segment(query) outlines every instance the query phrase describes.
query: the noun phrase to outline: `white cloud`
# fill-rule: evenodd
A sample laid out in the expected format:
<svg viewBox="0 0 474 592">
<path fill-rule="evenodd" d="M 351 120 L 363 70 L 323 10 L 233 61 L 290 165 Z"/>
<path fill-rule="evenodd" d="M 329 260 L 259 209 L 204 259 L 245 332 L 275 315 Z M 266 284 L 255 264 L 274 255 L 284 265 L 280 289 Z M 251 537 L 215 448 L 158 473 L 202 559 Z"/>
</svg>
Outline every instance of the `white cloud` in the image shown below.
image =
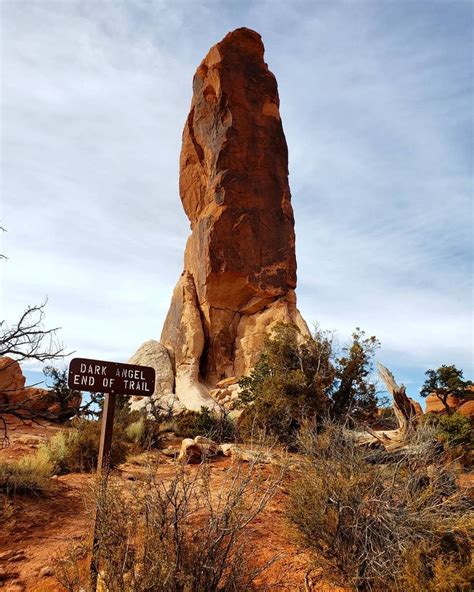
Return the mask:
<svg viewBox="0 0 474 592">
<path fill-rule="evenodd" d="M 245 24 L 261 32 L 266 48 L 266 58 L 279 83 L 283 121 L 290 151 L 290 176 L 296 220 L 300 307 L 306 318 L 347 334 L 357 324 L 382 339 L 384 362 L 419 378 L 427 367 L 452 361 L 472 373 L 472 205 L 472 146 L 470 37 L 473 11 L 469 3 L 427 5 L 423 3 L 204 2 L 89 2 L 2 3 L 2 223 L 10 231 L 1 239 L 10 260 L 2 265 L 2 316 L 12 321 L 25 305 L 49 296 L 47 322 L 63 326 L 62 340 L 81 355 L 126 359 L 143 340 L 158 336 L 179 271 L 189 226 L 178 197 L 178 162 L 181 132 L 190 102 L 192 75 L 208 48 L 229 30 Z"/>
</svg>

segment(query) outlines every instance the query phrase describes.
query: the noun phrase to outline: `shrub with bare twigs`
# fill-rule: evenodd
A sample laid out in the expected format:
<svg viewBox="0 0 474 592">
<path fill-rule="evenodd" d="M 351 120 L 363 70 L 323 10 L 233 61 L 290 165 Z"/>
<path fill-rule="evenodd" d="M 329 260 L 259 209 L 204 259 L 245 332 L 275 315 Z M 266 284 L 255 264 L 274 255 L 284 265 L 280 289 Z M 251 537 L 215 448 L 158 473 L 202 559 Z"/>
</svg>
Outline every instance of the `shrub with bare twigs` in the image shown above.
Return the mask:
<svg viewBox="0 0 474 592">
<path fill-rule="evenodd" d="M 471 503 L 466 493 L 458 488 L 452 466 L 443 458 L 433 430 L 428 426 L 415 432 L 407 447 L 395 454 L 367 449 L 358 445 L 350 432 L 340 425 L 326 424 L 320 431 L 308 426 L 300 433 L 300 443 L 306 455 L 297 478 L 293 481 L 288 509 L 290 519 L 298 528 L 303 543 L 321 558 L 357 590 L 415 590 L 408 583 L 409 575 L 418 572 L 418 590 L 445 590 L 433 586 L 440 570 L 456 569 L 458 576 L 463 573 L 463 582 L 449 589 L 453 592 L 469 589 L 468 571 L 471 559 L 472 528 L 474 517 Z"/>
<path fill-rule="evenodd" d="M 159 481 L 152 474 L 146 488 L 142 485 L 132 492 L 125 492 L 118 482 L 110 479 L 106 488 L 102 482 L 95 499 L 97 510 L 97 546 L 99 553 L 97 570 L 108 592 L 133 592 L 158 591 L 162 592 L 251 591 L 255 580 L 273 561 L 257 565 L 247 559 L 252 555 L 246 535 L 248 526 L 263 510 L 275 493 L 283 475 L 283 471 L 265 478 L 254 462 L 235 465 L 224 472 L 220 488 L 210 484 L 210 469 L 205 463 L 192 472 L 182 465 L 176 466 L 175 474 L 167 481 Z M 77 576 L 77 548 L 71 556 L 58 559 L 56 563 L 56 574 L 61 584 L 69 590 L 77 590 L 85 583 Z"/>
</svg>

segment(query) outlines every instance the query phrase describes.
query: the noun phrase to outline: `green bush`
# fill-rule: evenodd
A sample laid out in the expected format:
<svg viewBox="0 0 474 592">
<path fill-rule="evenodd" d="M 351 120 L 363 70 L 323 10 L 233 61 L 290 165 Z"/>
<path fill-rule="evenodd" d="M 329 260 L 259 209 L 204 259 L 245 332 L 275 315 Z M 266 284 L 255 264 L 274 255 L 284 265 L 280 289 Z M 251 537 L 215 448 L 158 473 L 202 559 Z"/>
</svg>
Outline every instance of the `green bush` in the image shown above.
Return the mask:
<svg viewBox="0 0 474 592">
<path fill-rule="evenodd" d="M 66 431 L 59 432 L 38 451 L 46 455 L 54 467 L 54 471 L 58 474 L 73 472 L 90 472 L 96 469 L 98 456 L 101 426 L 99 421 L 80 419 L 72 422 L 72 428 Z M 112 443 L 110 463 L 111 468 L 125 460 L 127 451 L 127 445 L 125 441 L 124 432 L 115 425 Z"/>
<path fill-rule="evenodd" d="M 436 422 L 437 434 L 440 439 L 447 447 L 451 448 L 459 446 L 473 446 L 474 442 L 474 435 L 470 419 L 464 416 L 460 412 L 456 412 L 450 415 L 445 414 L 439 417 Z"/>
<path fill-rule="evenodd" d="M 139 419 L 129 424 L 124 430 L 129 441 L 145 449 L 154 448 L 158 448 L 162 441 L 162 436 L 159 423 L 153 420 L 148 419 L 144 417 L 140 417 Z"/>
<path fill-rule="evenodd" d="M 240 387 L 239 406 L 245 408 L 239 423 L 239 434 L 245 439 L 260 434 L 275 438 L 283 444 L 293 446 L 302 422 L 308 419 L 312 420 L 328 415 L 337 419 L 372 420 L 376 417 L 377 401 L 375 384 L 371 378 L 374 354 L 380 343 L 375 337 L 368 337 L 358 328 L 353 332 L 351 342 L 341 350 L 342 355 L 338 355 L 333 345 L 332 333 L 316 330 L 313 336 L 304 337 L 292 325 L 278 324 L 274 327 L 272 336 L 266 339 L 264 349 L 256 365 L 249 376 L 242 378 L 239 382 Z"/>
<path fill-rule="evenodd" d="M 320 333 L 318 340 L 308 337 L 303 340 L 294 327 L 288 325 L 280 324 L 275 327 L 273 336 L 266 340 L 264 350 L 250 376 L 242 378 L 239 382 L 241 389 L 239 397 L 239 405 L 245 409 L 239 424 L 239 434 L 245 439 L 260 433 L 277 438 L 282 444 L 292 444 L 295 440 L 297 430 L 305 417 L 313 417 L 325 413 L 328 409 L 327 391 L 335 378 L 335 370 L 330 360 L 332 349 L 330 340 Z"/>
<path fill-rule="evenodd" d="M 235 439 L 235 427 L 233 422 L 225 415 L 221 415 L 204 407 L 198 412 L 192 411 L 185 411 L 175 418 L 174 422 L 174 430 L 177 436 L 193 438 L 200 435 L 207 437 L 217 442 L 229 441 Z"/>
<path fill-rule="evenodd" d="M 47 453 L 43 450 L 39 449 L 34 455 L 26 456 L 16 461 L 0 463 L 0 489 L 8 494 L 23 493 L 44 493 L 50 488 L 50 479 L 54 472 L 54 466 Z"/>
</svg>

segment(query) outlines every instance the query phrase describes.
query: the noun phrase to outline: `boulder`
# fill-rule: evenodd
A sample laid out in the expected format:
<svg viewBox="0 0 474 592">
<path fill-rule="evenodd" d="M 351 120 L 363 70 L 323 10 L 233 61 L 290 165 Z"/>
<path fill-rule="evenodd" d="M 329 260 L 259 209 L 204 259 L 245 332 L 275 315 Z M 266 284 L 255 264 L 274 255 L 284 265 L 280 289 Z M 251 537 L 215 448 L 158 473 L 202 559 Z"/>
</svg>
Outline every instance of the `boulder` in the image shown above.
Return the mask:
<svg viewBox="0 0 474 592">
<path fill-rule="evenodd" d="M 458 409 L 459 413 L 460 413 L 466 417 L 473 419 L 474 419 L 474 400 L 470 400 L 461 404 Z"/>
<path fill-rule="evenodd" d="M 209 456 L 218 454 L 222 452 L 221 446 L 212 440 L 206 437 L 202 436 L 196 436 L 193 441 L 202 448 L 201 449 L 205 455 Z"/>
<path fill-rule="evenodd" d="M 437 395 L 433 393 L 427 396 L 426 401 L 426 413 L 445 413 L 445 408 L 442 402 Z M 453 395 L 448 395 L 447 402 L 448 407 L 454 411 L 458 409 L 465 400 Z"/>
<path fill-rule="evenodd" d="M 25 396 L 25 378 L 23 374 L 19 363 L 11 358 L 7 357 L 2 357 L 0 360 L 0 404 L 17 404 L 24 400 Z"/>
<path fill-rule="evenodd" d="M 176 397 L 173 396 L 174 382 L 174 374 L 172 365 L 167 348 L 155 340 L 149 340 L 141 345 L 129 360 L 130 364 L 149 366 L 155 369 L 155 389 L 152 398 L 157 405 L 167 408 L 171 405 L 174 406 Z M 146 407 L 150 401 L 149 397 L 136 397 L 131 397 L 130 406 L 132 410 L 139 410 Z"/>
<path fill-rule="evenodd" d="M 227 387 L 249 372 L 259 357 L 265 338 L 277 322 L 291 323 L 305 336 L 309 331 L 296 306 L 296 268 L 294 222 L 288 178 L 288 152 L 279 111 L 279 100 L 276 80 L 264 60 L 264 48 L 260 36 L 250 29 L 240 28 L 230 33 L 210 50 L 194 74 L 191 108 L 184 128 L 180 161 L 180 197 L 191 226 L 191 233 L 186 246 L 183 272 L 174 291 L 160 340 L 170 353 L 175 373 L 175 391 L 186 408 L 198 410 L 202 405 L 213 406 L 215 401 L 208 392 L 217 386 Z"/>
<path fill-rule="evenodd" d="M 190 438 L 187 438 L 182 441 L 181 448 L 179 454 L 177 458 L 178 462 L 188 463 L 192 464 L 201 462 L 203 455 L 203 451 L 200 445 L 196 444 L 194 440 Z"/>
<path fill-rule="evenodd" d="M 186 438 L 182 441 L 180 452 L 177 459 L 179 462 L 192 463 L 200 462 L 204 459 L 218 455 L 225 454 L 224 450 L 228 451 L 230 445 L 224 444 L 220 445 L 208 438 L 203 436 L 196 436 L 194 439 Z"/>
<path fill-rule="evenodd" d="M 224 388 L 232 386 L 230 385 L 235 385 L 238 381 L 237 377 L 231 377 L 224 379 L 216 383 L 216 388 Z"/>
</svg>

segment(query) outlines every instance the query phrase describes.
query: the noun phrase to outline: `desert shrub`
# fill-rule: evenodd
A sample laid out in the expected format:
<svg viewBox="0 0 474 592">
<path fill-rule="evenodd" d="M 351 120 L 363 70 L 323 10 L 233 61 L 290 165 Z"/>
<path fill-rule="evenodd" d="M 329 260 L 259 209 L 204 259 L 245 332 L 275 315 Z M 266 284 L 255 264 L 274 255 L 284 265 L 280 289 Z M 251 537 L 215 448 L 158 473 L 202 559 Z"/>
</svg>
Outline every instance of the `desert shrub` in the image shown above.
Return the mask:
<svg viewBox="0 0 474 592">
<path fill-rule="evenodd" d="M 193 438 L 200 435 L 207 437 L 217 442 L 229 441 L 235 439 L 235 427 L 233 421 L 224 413 L 218 412 L 214 412 L 205 407 L 201 407 L 200 412 L 190 411 L 186 411 L 177 416 L 173 422 L 176 436 Z"/>
<path fill-rule="evenodd" d="M 472 506 L 466 493 L 458 489 L 454 470 L 444 462 L 432 430 L 418 430 L 406 450 L 394 454 L 372 450 L 359 446 L 354 433 L 334 424 L 327 424 L 319 432 L 309 425 L 300 434 L 300 445 L 307 456 L 300 468 L 299 475 L 292 482 L 288 512 L 291 521 L 297 526 L 301 543 L 319 554 L 329 568 L 338 570 L 343 579 L 358 590 L 405 590 L 414 549 L 427 549 L 420 559 L 419 569 L 423 569 L 426 586 L 417 589 L 430 590 L 438 574 L 456 564 L 460 574 L 470 563 L 470 545 L 469 534 L 472 530 L 473 519 Z"/>
<path fill-rule="evenodd" d="M 0 494 L 0 523 L 7 529 L 14 526 L 14 509 L 12 504 L 9 498 L 4 494 Z"/>
<path fill-rule="evenodd" d="M 272 337 L 268 337 L 265 342 L 264 350 L 250 376 L 242 378 L 239 382 L 241 389 L 239 397 L 239 405 L 244 408 L 244 416 L 239 423 L 240 433 L 244 438 L 250 435 L 245 431 L 251 428 L 254 433 L 264 432 L 275 437 L 284 444 L 294 443 L 296 433 L 304 416 L 314 417 L 327 411 L 327 390 L 333 382 L 335 374 L 334 368 L 330 361 L 332 346 L 328 337 L 320 333 L 318 339 L 302 338 L 294 327 L 288 325 L 280 324 L 275 327 Z"/>
<path fill-rule="evenodd" d="M 76 390 L 70 389 L 68 385 L 68 373 L 67 369 L 61 369 L 51 366 L 46 366 L 43 370 L 44 376 L 52 382 L 49 386 L 49 395 L 54 403 L 58 403 L 58 409 L 55 415 L 57 420 L 63 421 L 72 418 L 78 411 L 81 404 L 82 395 L 80 391 Z"/>
<path fill-rule="evenodd" d="M 110 479 L 107 486 L 101 481 L 92 505 L 97 511 L 97 554 L 95 566 L 108 592 L 204 592 L 218 591 L 227 592 L 252 591 L 255 579 L 272 561 L 256 566 L 254 561 L 251 566 L 246 559 L 250 553 L 250 544 L 246 535 L 248 525 L 261 513 L 277 489 L 282 477 L 282 473 L 270 478 L 262 478 L 255 464 L 237 465 L 225 472 L 221 490 L 211 487 L 208 467 L 202 464 L 196 472 L 190 473 L 178 465 L 174 475 L 167 483 L 150 477 L 148 489 L 138 486 L 132 492 L 126 492 L 118 481 Z M 61 584 L 69 590 L 76 590 L 87 583 L 79 581 L 74 567 L 78 556 L 62 557 L 56 564 L 55 573 Z"/>
<path fill-rule="evenodd" d="M 468 446 L 472 447 L 474 443 L 474 436 L 472 426 L 470 419 L 457 412 L 450 415 L 444 415 L 437 417 L 435 423 L 437 430 L 437 434 L 441 441 L 448 447 Z"/>
<path fill-rule="evenodd" d="M 373 356 L 380 343 L 375 337 L 366 337 L 364 332 L 357 328 L 353 334 L 350 344 L 342 348 L 340 356 L 334 347 L 332 334 L 316 329 L 313 336 L 304 337 L 291 325 L 279 324 L 274 327 L 272 336 L 266 339 L 263 351 L 255 367 L 249 376 L 242 378 L 239 382 L 241 389 L 239 404 L 245 411 L 239 423 L 241 436 L 249 438 L 248 429 L 277 437 L 280 442 L 291 446 L 295 441 L 297 432 L 303 420 L 329 415 L 334 418 L 371 419 L 375 417 L 377 405 L 375 384 L 371 379 L 373 368 Z"/>
<path fill-rule="evenodd" d="M 358 421 L 371 421 L 375 419 L 377 410 L 376 384 L 371 378 L 373 371 L 373 361 L 376 350 L 380 347 L 380 343 L 375 336 L 367 336 L 360 328 L 356 328 L 352 335 L 351 342 L 342 348 L 342 356 L 336 356 L 334 364 L 336 372 L 334 381 L 329 391 L 331 417 L 338 419 L 347 418 Z"/>
<path fill-rule="evenodd" d="M 410 547 L 404 552 L 402 569 L 397 586 L 393 592 L 434 592 L 472 592 L 474 580 L 474 567 L 468 560 L 460 561 L 454 552 L 435 557 L 431 548 L 424 544 Z"/>
<path fill-rule="evenodd" d="M 467 469 L 472 468 L 474 461 L 474 433 L 472 420 L 457 412 L 450 414 L 444 414 L 440 415 L 431 413 L 423 415 L 422 421 L 425 425 L 429 425 L 434 429 L 437 439 L 441 442 L 449 457 L 458 461 Z"/>
<path fill-rule="evenodd" d="M 97 466 L 101 427 L 99 422 L 92 420 L 80 419 L 72 422 L 72 426 L 69 430 L 60 432 L 51 438 L 49 442 L 40 449 L 54 466 L 54 471 L 58 474 L 73 472 L 89 472 L 95 470 Z M 114 431 L 111 451 L 110 466 L 115 466 L 125 460 L 127 448 L 123 431 L 114 426 Z"/>
<path fill-rule="evenodd" d="M 160 426 L 156 421 L 148 419 L 144 417 L 140 417 L 139 419 L 126 426 L 125 431 L 127 437 L 129 441 L 139 446 L 139 447 L 147 449 L 152 448 L 158 448 L 162 441 L 162 435 L 160 430 Z"/>
<path fill-rule="evenodd" d="M 4 462 L 0 463 L 0 489 L 8 494 L 23 493 L 45 493 L 50 487 L 50 479 L 54 472 L 54 466 L 51 462 L 48 455 L 42 450 L 38 450 L 34 455 L 25 456 L 18 460 L 10 462 Z"/>
</svg>

